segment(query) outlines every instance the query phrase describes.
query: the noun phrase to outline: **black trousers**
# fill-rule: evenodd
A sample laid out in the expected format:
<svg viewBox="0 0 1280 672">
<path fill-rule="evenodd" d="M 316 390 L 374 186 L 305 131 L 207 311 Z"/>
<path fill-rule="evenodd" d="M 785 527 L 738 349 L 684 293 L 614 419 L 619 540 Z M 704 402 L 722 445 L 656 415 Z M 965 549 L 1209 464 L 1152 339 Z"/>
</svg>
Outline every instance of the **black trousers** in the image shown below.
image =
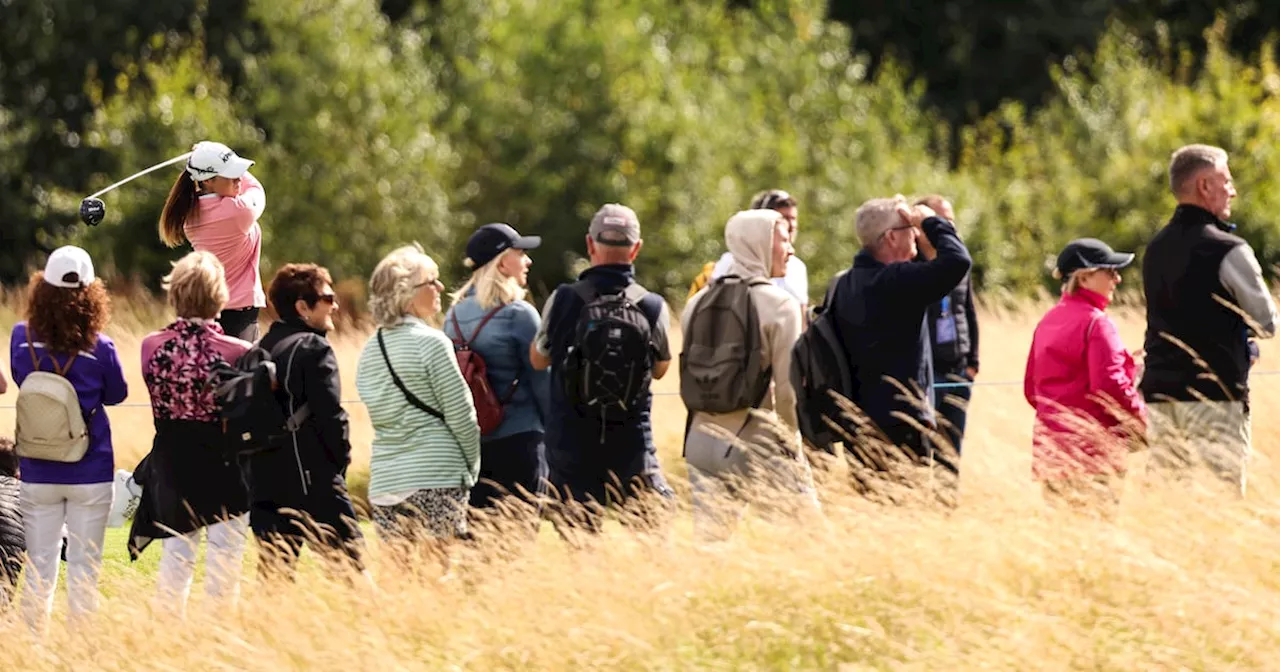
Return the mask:
<svg viewBox="0 0 1280 672">
<path fill-rule="evenodd" d="M 496 501 L 507 495 L 523 496 L 522 490 L 535 497 L 546 493 L 547 466 L 542 431 L 521 433 L 493 440 L 482 440 L 479 480 L 470 492 L 470 506 L 474 508 L 492 508 Z"/>
<path fill-rule="evenodd" d="M 949 439 L 957 454 L 961 453 L 967 418 L 967 406 L 972 396 L 972 381 L 962 367 L 953 367 L 949 368 L 935 368 L 935 382 L 948 385 L 935 390 L 934 401 L 935 409 L 939 416 L 939 432 Z"/>
<path fill-rule="evenodd" d="M 553 469 L 549 478 L 554 497 L 547 514 L 561 538 L 572 545 L 579 545 L 578 531 L 593 534 L 602 531 L 606 509 L 614 508 L 624 513 L 619 520 L 626 526 L 655 529 L 665 525 L 675 507 L 675 494 L 662 472 L 657 470 L 621 475 L 613 472 L 601 474 L 557 474 Z"/>
<path fill-rule="evenodd" d="M 263 562 L 259 564 L 263 574 L 281 573 L 290 577 L 304 543 L 327 560 L 343 563 L 358 571 L 363 569 L 363 536 L 358 525 L 355 511 L 342 476 L 335 476 L 331 488 L 317 488 L 294 506 L 282 506 L 256 498 L 250 508 L 250 526 L 264 554 Z"/>
<path fill-rule="evenodd" d="M 223 310 L 218 317 L 217 321 L 226 334 L 255 344 L 259 340 L 260 334 L 258 320 L 260 309 L 255 307 Z"/>
</svg>

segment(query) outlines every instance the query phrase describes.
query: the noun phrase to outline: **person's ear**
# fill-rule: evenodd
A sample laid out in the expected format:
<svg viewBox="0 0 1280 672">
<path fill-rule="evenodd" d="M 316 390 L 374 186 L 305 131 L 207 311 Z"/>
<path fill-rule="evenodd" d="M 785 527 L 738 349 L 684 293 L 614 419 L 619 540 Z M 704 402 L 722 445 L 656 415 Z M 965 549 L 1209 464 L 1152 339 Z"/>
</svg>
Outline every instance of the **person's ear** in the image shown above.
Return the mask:
<svg viewBox="0 0 1280 672">
<path fill-rule="evenodd" d="M 303 299 L 299 299 L 295 301 L 295 310 L 299 316 L 304 318 L 308 317 L 311 312 L 311 306 Z"/>
<path fill-rule="evenodd" d="M 630 260 L 633 261 L 637 258 L 643 245 L 643 241 L 641 238 L 632 248 L 630 254 Z"/>
<path fill-rule="evenodd" d="M 590 235 L 585 236 L 586 243 L 586 247 L 589 257 L 596 255 L 595 248 L 595 242 Z"/>
</svg>

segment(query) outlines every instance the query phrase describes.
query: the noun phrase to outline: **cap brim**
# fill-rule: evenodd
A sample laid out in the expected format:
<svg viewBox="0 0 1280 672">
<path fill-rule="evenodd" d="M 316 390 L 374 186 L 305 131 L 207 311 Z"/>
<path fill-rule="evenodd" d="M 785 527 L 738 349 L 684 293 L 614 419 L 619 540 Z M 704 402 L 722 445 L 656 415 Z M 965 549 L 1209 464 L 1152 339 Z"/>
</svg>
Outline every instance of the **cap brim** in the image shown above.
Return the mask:
<svg viewBox="0 0 1280 672">
<path fill-rule="evenodd" d="M 1099 264 L 1094 267 L 1099 268 L 1106 268 L 1117 269 L 1126 267 L 1134 261 L 1135 257 L 1134 253 L 1115 253 L 1107 258 L 1105 263 Z"/>
<path fill-rule="evenodd" d="M 515 240 L 515 241 L 510 247 L 514 249 L 523 250 L 532 250 L 538 248 L 541 244 L 542 240 L 540 236 L 521 236 Z"/>
<path fill-rule="evenodd" d="M 236 179 L 242 177 L 247 170 L 255 163 L 255 161 L 236 156 L 232 158 L 224 168 L 218 174 L 219 176 L 230 179 Z"/>
</svg>

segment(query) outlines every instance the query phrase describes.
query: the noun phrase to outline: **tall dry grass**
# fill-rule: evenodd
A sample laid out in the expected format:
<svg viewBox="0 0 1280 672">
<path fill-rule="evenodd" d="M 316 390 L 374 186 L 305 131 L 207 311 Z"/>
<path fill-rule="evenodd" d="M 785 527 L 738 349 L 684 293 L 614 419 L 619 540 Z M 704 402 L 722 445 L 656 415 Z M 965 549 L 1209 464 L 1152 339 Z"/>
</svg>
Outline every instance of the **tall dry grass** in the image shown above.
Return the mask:
<svg viewBox="0 0 1280 672">
<path fill-rule="evenodd" d="M 837 466 L 820 474 L 825 517 L 799 526 L 749 517 L 729 541 L 702 545 L 691 533 L 686 504 L 660 532 L 636 534 L 613 525 L 587 549 L 570 550 L 550 532 L 500 558 L 465 552 L 447 576 L 431 561 L 399 566 L 371 539 L 375 593 L 334 582 L 318 571 L 306 571 L 295 586 L 267 587 L 247 576 L 240 610 L 225 616 L 207 610 L 197 589 L 186 621 L 152 610 L 153 576 L 128 567 L 108 568 L 103 608 L 92 627 L 72 632 L 57 626 L 39 643 L 12 621 L 0 626 L 0 669 L 299 669 L 313 670 L 449 669 L 1274 669 L 1280 634 L 1280 536 L 1275 505 L 1277 478 L 1269 453 L 1279 432 L 1277 378 L 1258 377 L 1254 397 L 1256 458 L 1250 468 L 1250 494 L 1244 501 L 1222 494 L 1209 482 L 1169 485 L 1141 482 L 1143 455 L 1136 456 L 1119 517 L 1110 523 L 1047 509 L 1030 479 L 1030 414 L 1019 385 L 980 387 L 974 396 L 963 461 L 961 507 L 950 513 L 914 507 L 883 508 L 849 494 Z M 1034 322 L 1044 307 L 984 314 L 981 381 L 1019 381 Z M 661 396 L 654 411 L 663 466 L 687 503 L 679 446 L 684 416 L 677 397 Z M 148 411 L 122 408 L 111 411 L 120 463 L 128 467 L 145 453 L 151 436 Z M 146 402 L 136 362 L 140 328 L 112 328 L 131 376 L 131 402 Z M 362 409 L 351 407 L 357 469 L 367 463 L 370 432 Z M 335 336 L 349 397 L 360 336 Z M 1122 311 L 1116 318 L 1129 346 L 1140 344 L 1142 318 Z M 1259 369 L 1280 368 L 1266 343 Z M 0 428 L 11 426 L 13 412 L 0 410 Z M 677 390 L 675 379 L 657 384 L 663 393 Z"/>
</svg>

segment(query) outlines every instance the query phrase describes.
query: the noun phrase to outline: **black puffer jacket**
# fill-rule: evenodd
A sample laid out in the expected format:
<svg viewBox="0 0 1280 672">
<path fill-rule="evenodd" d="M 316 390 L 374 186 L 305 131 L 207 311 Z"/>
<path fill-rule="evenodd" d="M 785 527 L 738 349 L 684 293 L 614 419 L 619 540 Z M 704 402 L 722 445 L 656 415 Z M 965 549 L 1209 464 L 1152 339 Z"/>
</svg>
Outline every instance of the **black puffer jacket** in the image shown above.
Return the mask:
<svg viewBox="0 0 1280 672">
<path fill-rule="evenodd" d="M 15 585 L 22 568 L 22 558 L 26 549 L 22 515 L 20 507 L 20 483 L 16 478 L 0 475 L 0 596 L 5 593 L 4 585 Z"/>
</svg>

